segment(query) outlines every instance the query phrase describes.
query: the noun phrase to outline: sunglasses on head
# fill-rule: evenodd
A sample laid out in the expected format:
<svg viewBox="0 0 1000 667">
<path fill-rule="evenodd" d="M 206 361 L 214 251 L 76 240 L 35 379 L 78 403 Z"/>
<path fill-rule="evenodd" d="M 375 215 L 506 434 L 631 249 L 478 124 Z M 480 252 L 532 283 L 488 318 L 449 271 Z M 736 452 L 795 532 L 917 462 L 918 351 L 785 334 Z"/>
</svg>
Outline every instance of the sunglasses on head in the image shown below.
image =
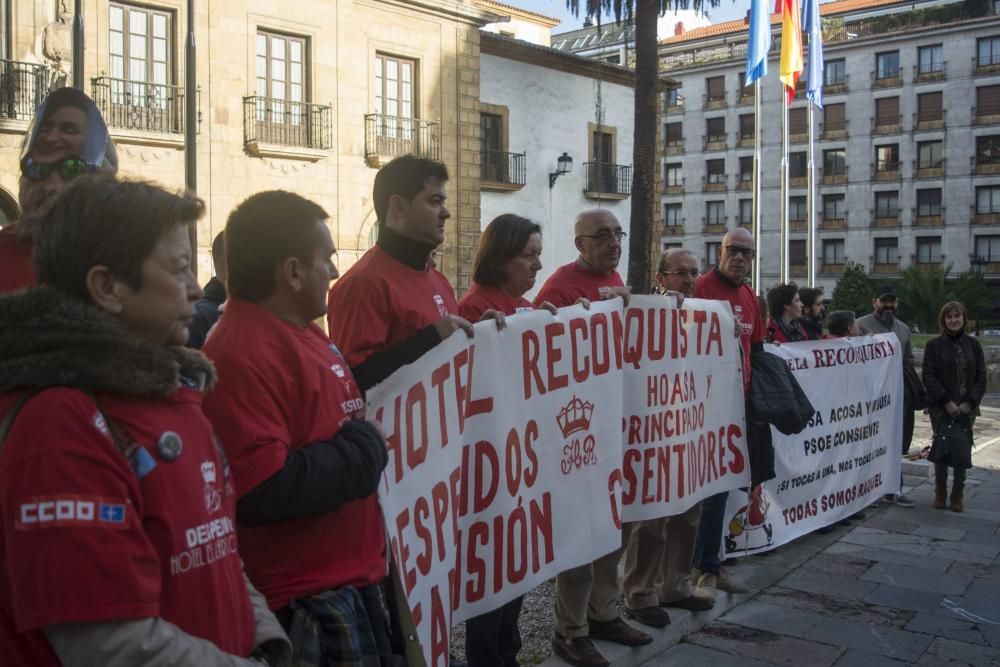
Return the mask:
<svg viewBox="0 0 1000 667">
<path fill-rule="evenodd" d="M 22 173 L 31 180 L 45 180 L 54 171 L 58 171 L 63 180 L 68 181 L 87 173 L 94 171 L 94 167 L 86 162 L 82 158 L 75 156 L 70 156 L 56 163 L 50 164 L 37 164 L 31 158 L 27 158 L 22 165 Z"/>
</svg>

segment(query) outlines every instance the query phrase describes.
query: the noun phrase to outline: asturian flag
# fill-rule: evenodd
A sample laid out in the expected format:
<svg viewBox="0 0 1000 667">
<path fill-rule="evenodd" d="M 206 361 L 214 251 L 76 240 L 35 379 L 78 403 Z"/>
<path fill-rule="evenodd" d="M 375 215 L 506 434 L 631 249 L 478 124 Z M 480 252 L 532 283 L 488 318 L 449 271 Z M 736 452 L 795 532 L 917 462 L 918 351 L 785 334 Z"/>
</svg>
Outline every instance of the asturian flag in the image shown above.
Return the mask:
<svg viewBox="0 0 1000 667">
<path fill-rule="evenodd" d="M 794 97 L 796 86 L 803 69 L 801 29 L 799 4 L 794 0 L 777 0 L 775 12 L 782 14 L 781 46 L 779 76 L 787 92 L 787 104 L 791 103 Z"/>
<path fill-rule="evenodd" d="M 807 98 L 818 108 L 823 109 L 822 91 L 823 89 L 824 61 L 822 39 L 822 24 L 818 0 L 803 0 L 804 31 L 808 34 L 808 65 L 806 70 L 807 90 Z"/>
</svg>

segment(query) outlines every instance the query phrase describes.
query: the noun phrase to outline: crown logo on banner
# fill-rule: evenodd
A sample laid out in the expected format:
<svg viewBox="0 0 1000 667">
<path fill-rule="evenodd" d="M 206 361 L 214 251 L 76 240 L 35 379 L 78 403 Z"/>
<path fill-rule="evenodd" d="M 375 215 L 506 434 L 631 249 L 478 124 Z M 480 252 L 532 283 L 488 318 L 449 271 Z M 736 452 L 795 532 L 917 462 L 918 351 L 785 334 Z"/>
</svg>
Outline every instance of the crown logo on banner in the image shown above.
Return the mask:
<svg viewBox="0 0 1000 667">
<path fill-rule="evenodd" d="M 568 438 L 571 434 L 589 429 L 594 409 L 593 403 L 583 401 L 574 395 L 570 402 L 564 407 L 560 411 L 557 416 L 557 423 L 564 438 Z"/>
<path fill-rule="evenodd" d="M 215 463 L 208 461 L 201 462 L 201 473 L 206 484 L 214 484 L 216 481 L 216 474 Z"/>
</svg>

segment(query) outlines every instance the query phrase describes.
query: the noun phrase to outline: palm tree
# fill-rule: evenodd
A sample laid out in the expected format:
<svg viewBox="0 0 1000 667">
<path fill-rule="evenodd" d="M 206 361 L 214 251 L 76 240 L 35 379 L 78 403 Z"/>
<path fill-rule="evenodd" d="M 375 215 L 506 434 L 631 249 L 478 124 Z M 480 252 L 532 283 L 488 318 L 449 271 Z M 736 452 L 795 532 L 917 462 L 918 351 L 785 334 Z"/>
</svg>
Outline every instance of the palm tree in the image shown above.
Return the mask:
<svg viewBox="0 0 1000 667">
<path fill-rule="evenodd" d="M 599 18 L 606 14 L 614 15 L 616 22 L 635 20 L 635 76 L 633 164 L 633 181 L 631 205 L 629 260 L 627 281 L 637 293 L 645 293 L 650 285 L 650 266 L 652 239 L 652 223 L 655 200 L 655 160 L 657 125 L 657 108 L 659 91 L 657 40 L 657 19 L 670 9 L 702 9 L 703 5 L 717 6 L 721 0 L 566 0 L 566 7 L 577 16 L 582 8 L 586 15 Z"/>
<path fill-rule="evenodd" d="M 897 288 L 900 298 L 900 316 L 906 321 L 917 324 L 924 333 L 932 333 L 938 330 L 938 316 L 940 308 L 949 301 L 958 301 L 965 306 L 970 320 L 978 319 L 978 315 L 991 307 L 991 293 L 981 277 L 973 273 L 961 273 L 955 279 L 948 280 L 953 266 L 949 264 L 942 269 L 922 270 L 914 265 L 902 270 Z"/>
</svg>

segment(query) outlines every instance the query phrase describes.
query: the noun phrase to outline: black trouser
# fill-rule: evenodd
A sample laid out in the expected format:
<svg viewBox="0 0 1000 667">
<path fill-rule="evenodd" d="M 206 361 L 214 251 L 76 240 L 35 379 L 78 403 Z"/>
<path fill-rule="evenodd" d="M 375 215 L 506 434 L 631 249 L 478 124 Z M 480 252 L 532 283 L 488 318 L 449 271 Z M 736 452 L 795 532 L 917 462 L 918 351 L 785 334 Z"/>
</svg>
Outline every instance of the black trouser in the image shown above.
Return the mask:
<svg viewBox="0 0 1000 667">
<path fill-rule="evenodd" d="M 902 455 L 905 456 L 908 452 L 912 443 L 915 421 L 915 415 L 913 410 L 911 401 L 906 397 L 904 391 L 903 412 L 903 430 L 901 446 L 902 446 Z"/>
<path fill-rule="evenodd" d="M 517 655 L 522 646 L 518 623 L 523 597 L 519 596 L 497 609 L 467 620 L 465 642 L 466 658 L 470 667 L 518 667 Z"/>
</svg>

